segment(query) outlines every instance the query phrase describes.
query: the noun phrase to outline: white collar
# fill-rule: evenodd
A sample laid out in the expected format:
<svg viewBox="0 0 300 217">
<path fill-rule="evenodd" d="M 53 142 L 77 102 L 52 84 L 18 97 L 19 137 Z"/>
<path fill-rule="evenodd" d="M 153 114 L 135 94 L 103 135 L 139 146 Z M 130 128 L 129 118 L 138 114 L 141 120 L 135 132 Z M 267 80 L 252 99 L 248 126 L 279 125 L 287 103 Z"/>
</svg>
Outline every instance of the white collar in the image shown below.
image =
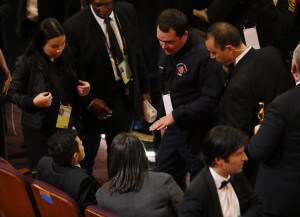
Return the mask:
<svg viewBox="0 0 300 217">
<path fill-rule="evenodd" d="M 229 174 L 228 178 L 225 178 L 221 176 L 211 167 L 209 167 L 209 170 L 215 182 L 215 184 L 217 188 L 218 189 L 219 189 L 223 181 L 228 181 L 230 179 L 230 175 Z"/>
<path fill-rule="evenodd" d="M 235 60 L 234 64 L 236 65 L 247 53 L 252 47 L 250 46 L 246 48 Z"/>
<path fill-rule="evenodd" d="M 92 4 L 90 7 L 93 15 L 94 15 L 95 18 L 98 23 L 102 26 L 104 26 L 104 19 L 103 19 L 98 16 L 97 16 L 92 7 Z M 116 21 L 115 18 L 114 11 L 112 11 L 109 17 L 115 22 Z"/>
</svg>

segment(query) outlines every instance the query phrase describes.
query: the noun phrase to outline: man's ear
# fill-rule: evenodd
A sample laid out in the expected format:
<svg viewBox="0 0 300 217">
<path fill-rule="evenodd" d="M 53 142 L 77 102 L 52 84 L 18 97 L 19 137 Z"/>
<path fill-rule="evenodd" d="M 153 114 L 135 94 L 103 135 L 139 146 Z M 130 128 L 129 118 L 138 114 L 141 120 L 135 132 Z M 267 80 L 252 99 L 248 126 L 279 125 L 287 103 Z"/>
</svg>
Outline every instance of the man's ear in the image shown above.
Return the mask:
<svg viewBox="0 0 300 217">
<path fill-rule="evenodd" d="M 291 68 L 291 72 L 293 77 L 296 83 L 297 82 L 298 82 L 300 78 L 300 77 L 295 64 L 293 63 L 292 62 Z"/>
<path fill-rule="evenodd" d="M 216 157 L 214 161 L 215 161 L 215 165 L 219 167 L 223 166 L 224 164 L 224 159 L 220 158 L 221 157 Z"/>
<path fill-rule="evenodd" d="M 226 45 L 224 49 L 225 49 L 230 53 L 231 53 L 236 49 L 234 47 L 230 45 Z"/>
<path fill-rule="evenodd" d="M 76 162 L 78 162 L 79 156 L 79 155 L 76 151 L 73 155 L 72 159 Z"/>
</svg>

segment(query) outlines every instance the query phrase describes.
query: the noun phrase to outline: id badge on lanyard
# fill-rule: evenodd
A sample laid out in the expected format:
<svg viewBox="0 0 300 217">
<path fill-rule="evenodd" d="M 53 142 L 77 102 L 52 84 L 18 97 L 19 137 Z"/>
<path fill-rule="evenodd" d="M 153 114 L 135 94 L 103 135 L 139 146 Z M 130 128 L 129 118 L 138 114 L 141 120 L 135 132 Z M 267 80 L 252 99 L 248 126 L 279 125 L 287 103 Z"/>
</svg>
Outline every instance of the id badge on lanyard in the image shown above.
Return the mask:
<svg viewBox="0 0 300 217">
<path fill-rule="evenodd" d="M 173 110 L 172 102 L 171 100 L 170 93 L 166 94 L 164 94 L 162 95 L 163 101 L 164 106 L 166 115 L 170 114 Z"/>
<path fill-rule="evenodd" d="M 61 104 L 60 106 L 58 115 L 56 125 L 57 128 L 68 128 L 69 123 L 70 119 L 71 112 L 72 110 L 72 108 L 69 104 L 68 106 L 64 105 Z"/>
<path fill-rule="evenodd" d="M 243 29 L 244 36 L 246 44 L 248 47 L 251 46 L 255 49 L 260 49 L 260 46 L 258 37 L 256 28 L 255 26 L 251 28 L 247 28 Z"/>
<path fill-rule="evenodd" d="M 129 82 L 132 77 L 132 73 L 128 63 L 125 59 L 124 61 L 123 61 L 119 64 L 118 65 L 119 70 L 121 74 L 122 79 L 125 85 Z"/>
</svg>

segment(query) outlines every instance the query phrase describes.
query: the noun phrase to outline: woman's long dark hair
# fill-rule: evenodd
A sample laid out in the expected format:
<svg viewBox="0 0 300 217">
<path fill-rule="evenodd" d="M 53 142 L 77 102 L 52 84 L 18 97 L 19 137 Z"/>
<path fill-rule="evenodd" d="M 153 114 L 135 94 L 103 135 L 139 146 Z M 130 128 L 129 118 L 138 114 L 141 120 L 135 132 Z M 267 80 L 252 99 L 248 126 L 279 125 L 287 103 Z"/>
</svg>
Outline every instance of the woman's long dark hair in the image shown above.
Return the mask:
<svg viewBox="0 0 300 217">
<path fill-rule="evenodd" d="M 31 41 L 21 58 L 21 62 L 28 66 L 36 65 L 34 64 L 40 65 L 43 67 L 47 67 L 47 57 L 43 49 L 45 45 L 50 39 L 64 35 L 66 34 L 62 26 L 56 19 L 52 18 L 47 18 L 40 24 Z M 74 71 L 75 69 L 74 64 L 72 64 L 71 56 L 67 50 L 67 46 L 66 44 L 65 49 L 62 53 L 58 58 L 60 62 L 70 79 L 74 79 Z"/>
<path fill-rule="evenodd" d="M 148 158 L 147 160 L 145 149 L 143 144 L 139 138 L 129 133 L 119 133 L 114 139 L 112 143 L 109 158 L 109 169 L 108 173 L 110 181 L 110 190 L 111 194 L 115 192 L 124 193 L 132 191 L 138 191 L 142 186 L 144 182 L 144 179 L 147 174 L 148 168 Z"/>
</svg>

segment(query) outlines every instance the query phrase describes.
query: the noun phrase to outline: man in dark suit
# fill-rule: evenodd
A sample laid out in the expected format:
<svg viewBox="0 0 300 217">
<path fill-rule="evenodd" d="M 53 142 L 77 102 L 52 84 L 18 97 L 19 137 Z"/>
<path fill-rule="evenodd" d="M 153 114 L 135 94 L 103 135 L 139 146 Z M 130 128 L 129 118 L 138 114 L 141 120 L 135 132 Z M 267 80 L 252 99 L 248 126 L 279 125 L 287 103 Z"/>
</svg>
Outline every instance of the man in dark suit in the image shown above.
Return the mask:
<svg viewBox="0 0 300 217">
<path fill-rule="evenodd" d="M 37 168 L 37 178 L 46 182 L 64 191 L 76 200 L 80 206 L 82 211 L 87 205 L 96 204 L 95 194 L 100 186 L 98 182 L 90 175 L 84 169 L 80 168 L 79 163 L 85 156 L 84 148 L 80 139 L 75 130 L 63 129 L 58 131 L 49 139 L 48 146 L 50 157 L 46 156 L 39 161 Z"/>
<path fill-rule="evenodd" d="M 259 103 L 263 102 L 265 107 L 277 96 L 290 88 L 290 82 L 288 73 L 286 72 L 284 64 L 278 51 L 272 47 L 268 47 L 256 50 L 251 47 L 247 47 L 242 41 L 238 30 L 231 24 L 223 22 L 213 24 L 207 31 L 206 45 L 210 53 L 210 57 L 225 65 L 230 64 L 234 64 L 233 68 L 229 69 L 228 77 L 220 103 L 221 123 L 230 126 L 232 126 L 243 131 L 249 136 L 253 135 L 254 126 L 258 124 L 257 112 L 259 111 Z M 253 187 L 255 182 L 256 167 L 251 159 L 245 166 L 245 173 Z"/>
<path fill-rule="evenodd" d="M 126 132 L 130 131 L 134 116 L 140 119 L 142 118 L 142 101 L 146 100 L 150 101 L 148 75 L 140 47 L 139 42 L 137 28 L 137 22 L 134 8 L 131 4 L 123 2 L 114 3 L 114 0 L 92 0 L 88 6 L 68 20 L 64 25 L 66 30 L 67 39 L 68 43 L 72 49 L 80 78 L 84 78 L 91 83 L 91 91 L 84 99 L 82 116 L 84 129 L 87 139 L 86 146 L 87 160 L 86 169 L 91 171 L 97 151 L 99 146 L 100 134 L 105 132 L 109 152 L 109 147 L 113 138 L 120 132 Z M 120 74 L 122 72 L 119 67 L 118 60 L 111 50 L 112 47 L 111 40 L 108 35 L 106 21 L 108 18 L 115 33 L 122 56 L 126 60 L 122 61 L 130 68 L 131 76 L 128 83 Z"/>
<path fill-rule="evenodd" d="M 289 88 L 289 79 L 282 60 L 277 50 L 273 47 L 269 47 L 256 50 L 251 47 L 247 47 L 242 41 L 239 33 L 233 25 L 223 22 L 213 24 L 207 31 L 206 45 L 210 53 L 212 58 L 225 65 L 234 64 L 233 69 L 229 70 L 228 78 L 220 104 L 222 123 L 235 127 L 243 131 L 249 136 L 253 136 L 253 127 L 258 124 L 257 114 L 259 107 L 259 102 L 263 102 L 265 107 L 278 95 L 285 91 Z"/>
<path fill-rule="evenodd" d="M 289 217 L 299 216 L 300 210 L 300 201 L 297 199 L 300 194 L 299 182 L 300 178 L 300 151 L 299 147 L 300 141 L 300 82 L 300 44 L 294 51 L 291 70 L 292 74 L 297 86 L 277 97 L 269 106 L 266 112 L 262 123 L 257 133 L 251 138 L 249 146 L 249 153 L 253 158 L 261 163 L 259 167 L 255 188 L 264 205 L 263 210 L 265 216 L 272 217 L 274 216 Z"/>
<path fill-rule="evenodd" d="M 297 19 L 299 19 L 299 8 L 300 0 L 233 0 L 209 0 L 210 4 L 207 8 L 207 15 L 208 19 L 211 24 L 222 21 L 231 23 L 239 30 L 242 36 L 244 36 L 243 32 L 246 28 L 255 27 L 257 31 L 260 47 L 273 46 L 277 48 L 281 54 L 288 69 L 292 63 L 290 63 L 291 57 L 290 53 L 296 45 L 300 34 L 292 30 L 299 25 L 299 21 L 297 25 Z"/>
<path fill-rule="evenodd" d="M 253 189 L 251 188 L 242 172 L 243 165 L 247 158 L 244 149 L 248 142 L 248 138 L 243 132 L 232 127 L 224 126 L 221 125 L 213 128 L 208 134 L 203 145 L 203 155 L 207 166 L 195 178 L 188 187 L 184 195 L 184 199 L 182 205 L 180 215 L 182 217 L 235 217 L 240 216 L 247 217 L 253 216 L 257 217 L 261 216 L 262 205 Z"/>
</svg>

